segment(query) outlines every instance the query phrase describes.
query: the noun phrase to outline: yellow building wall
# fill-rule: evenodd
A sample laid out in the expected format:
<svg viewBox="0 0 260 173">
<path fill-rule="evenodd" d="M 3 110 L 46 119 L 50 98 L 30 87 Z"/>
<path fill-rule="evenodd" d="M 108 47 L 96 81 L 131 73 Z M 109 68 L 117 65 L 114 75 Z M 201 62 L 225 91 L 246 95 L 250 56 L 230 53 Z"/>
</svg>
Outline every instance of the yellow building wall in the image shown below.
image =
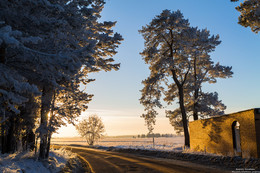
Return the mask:
<svg viewBox="0 0 260 173">
<path fill-rule="evenodd" d="M 233 147 L 232 124 L 234 121 L 238 121 L 240 125 L 240 133 L 241 143 L 242 157 L 258 157 L 257 150 L 256 134 L 255 119 L 255 109 L 240 112 L 207 119 L 194 121 L 189 123 L 190 137 L 190 146 L 192 150 L 197 151 L 201 151 L 211 153 L 233 156 L 235 155 Z"/>
</svg>

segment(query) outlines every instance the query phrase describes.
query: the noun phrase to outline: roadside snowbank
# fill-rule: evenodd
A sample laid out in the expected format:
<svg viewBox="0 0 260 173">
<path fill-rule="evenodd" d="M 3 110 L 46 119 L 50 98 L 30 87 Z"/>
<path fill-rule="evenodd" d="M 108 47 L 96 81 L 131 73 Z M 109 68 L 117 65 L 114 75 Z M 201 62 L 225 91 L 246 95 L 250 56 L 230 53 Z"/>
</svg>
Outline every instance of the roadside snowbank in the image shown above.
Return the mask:
<svg viewBox="0 0 260 173">
<path fill-rule="evenodd" d="M 243 172 L 244 171 L 253 172 L 257 173 L 260 172 L 260 159 L 258 158 L 243 158 L 235 156 L 236 157 L 224 156 L 213 154 L 205 153 L 193 152 L 186 150 L 180 151 L 182 150 L 176 151 L 166 151 L 150 149 L 138 149 L 128 148 L 109 147 L 107 150 L 112 151 L 135 154 L 153 157 L 171 159 L 186 161 L 205 165 L 210 166 L 217 167 L 231 171 L 236 171 L 238 170 Z"/>
<path fill-rule="evenodd" d="M 183 151 L 183 147 L 182 146 L 170 145 L 164 145 L 158 144 L 152 145 L 154 144 L 150 144 L 148 145 L 122 145 L 110 146 L 107 148 L 111 147 L 123 149 L 135 149 L 148 150 L 165 151 L 174 151 L 179 152 L 177 151 L 181 152 Z M 97 147 L 103 147 L 105 146 L 95 145 Z"/>
<path fill-rule="evenodd" d="M 37 156 L 35 156 L 34 152 L 25 152 L 10 154 L 0 154 L 0 172 L 5 173 L 36 173 L 34 172 L 41 173 L 55 173 L 60 171 L 66 164 L 69 159 L 77 157 L 76 156 L 76 155 L 62 148 L 58 150 L 51 150 L 50 152 L 50 156 L 48 161 L 38 161 Z"/>
</svg>

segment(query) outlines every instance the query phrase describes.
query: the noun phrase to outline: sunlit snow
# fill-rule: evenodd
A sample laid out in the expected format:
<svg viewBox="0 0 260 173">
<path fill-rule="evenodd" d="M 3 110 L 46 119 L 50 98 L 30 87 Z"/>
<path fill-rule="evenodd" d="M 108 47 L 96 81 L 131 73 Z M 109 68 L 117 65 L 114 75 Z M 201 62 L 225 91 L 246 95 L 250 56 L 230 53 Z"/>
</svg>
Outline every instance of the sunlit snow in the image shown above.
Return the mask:
<svg viewBox="0 0 260 173">
<path fill-rule="evenodd" d="M 37 157 L 34 152 L 25 152 L 10 154 L 0 154 L 0 172 L 5 173 L 16 173 L 20 172 L 33 173 L 37 172 L 38 173 L 54 173 L 58 172 L 65 166 L 68 159 L 73 158 L 77 155 L 63 149 L 58 149 L 60 150 L 51 150 L 50 152 L 50 156 L 48 161 L 44 161 L 42 162 L 38 161 Z"/>
</svg>

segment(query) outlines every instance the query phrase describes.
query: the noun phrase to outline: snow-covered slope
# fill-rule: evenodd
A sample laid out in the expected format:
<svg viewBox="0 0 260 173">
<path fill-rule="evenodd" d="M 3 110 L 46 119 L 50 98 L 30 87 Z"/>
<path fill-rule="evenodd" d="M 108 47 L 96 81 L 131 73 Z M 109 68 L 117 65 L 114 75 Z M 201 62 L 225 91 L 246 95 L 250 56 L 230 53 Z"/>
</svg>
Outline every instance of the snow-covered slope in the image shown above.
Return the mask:
<svg viewBox="0 0 260 173">
<path fill-rule="evenodd" d="M 63 149 L 58 149 L 60 150 L 51 150 L 49 159 L 50 160 L 41 162 L 42 161 L 37 160 L 37 156 L 35 156 L 34 152 L 25 152 L 10 154 L 0 154 L 0 172 L 5 173 L 16 173 L 20 172 L 33 173 L 54 173 L 58 172 L 65 166 L 67 161 L 71 158 L 75 158 L 77 156 L 76 155 L 70 152 Z"/>
</svg>

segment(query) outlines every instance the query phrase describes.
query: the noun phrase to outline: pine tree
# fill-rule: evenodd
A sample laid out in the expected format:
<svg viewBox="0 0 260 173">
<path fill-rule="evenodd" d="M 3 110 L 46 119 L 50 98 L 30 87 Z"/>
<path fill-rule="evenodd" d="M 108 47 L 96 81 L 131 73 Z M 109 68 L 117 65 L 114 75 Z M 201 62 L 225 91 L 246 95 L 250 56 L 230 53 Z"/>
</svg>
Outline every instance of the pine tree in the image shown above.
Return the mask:
<svg viewBox="0 0 260 173">
<path fill-rule="evenodd" d="M 253 32 L 258 33 L 260 29 L 260 1 L 258 0 L 246 0 L 242 3 L 240 3 L 240 6 L 235 7 L 237 8 L 235 9 L 241 13 L 241 14 L 238 19 L 238 23 L 243 26 L 246 27 L 250 27 Z M 240 1 L 238 0 L 230 0 L 233 2 Z"/>
<path fill-rule="evenodd" d="M 145 40 L 145 48 L 141 54 L 144 58 L 145 62 L 150 65 L 150 75 L 147 79 L 143 81 L 144 87 L 141 91 L 142 95 L 140 101 L 145 107 L 146 113 L 141 116 L 145 119 L 149 131 L 152 131 L 155 123 L 155 118 L 157 114 L 155 107 L 162 108 L 160 98 L 164 95 L 164 101 L 171 106 L 178 98 L 179 108 L 165 112 L 170 121 L 177 131 L 183 131 L 185 136 L 185 145 L 189 147 L 189 139 L 188 122 L 191 111 L 195 120 L 204 115 L 211 115 L 215 112 L 221 112 L 225 107 L 218 99 L 217 94 L 203 93 L 201 89 L 202 83 L 207 82 L 212 83 L 216 82 L 216 78 L 220 78 L 232 77 L 231 67 L 220 66 L 219 63 L 214 64 L 209 55 L 220 42 L 218 36 L 211 36 L 207 30 L 200 30 L 189 26 L 188 20 L 184 19 L 181 11 L 172 12 L 168 10 L 164 10 L 161 14 L 155 17 L 149 25 L 147 25 L 140 30 Z"/>
<path fill-rule="evenodd" d="M 184 93 L 185 87 L 187 80 L 188 75 L 191 68 L 187 55 L 183 53 L 184 51 L 182 44 L 181 33 L 186 30 L 189 26 L 188 20 L 184 19 L 182 14 L 180 11 L 172 12 L 168 10 L 164 10 L 161 14 L 155 17 L 150 24 L 144 27 L 139 31 L 143 36 L 145 40 L 145 49 L 141 54 L 144 58 L 145 62 L 150 65 L 149 70 L 150 68 L 151 73 L 149 78 L 142 82 L 146 86 L 142 90 L 142 96 L 140 101 L 146 108 L 147 114 L 142 115 L 145 119 L 148 127 L 155 122 L 154 120 L 156 113 L 153 107 L 157 106 L 161 107 L 159 100 L 163 87 L 161 87 L 161 83 L 171 78 L 175 84 L 177 91 L 181 113 L 183 126 L 185 137 L 185 145 L 189 147 L 189 134 L 187 120 L 187 116 L 184 104 Z"/>
<path fill-rule="evenodd" d="M 20 122 L 18 116 L 22 113 L 18 108 L 27 102 L 32 95 L 38 95 L 40 94 L 36 86 L 29 83 L 27 79 L 11 68 L 8 64 L 9 56 L 9 50 L 14 49 L 24 44 L 24 39 L 30 40 L 34 38 L 22 37 L 21 31 L 13 30 L 11 26 L 6 24 L 4 21 L 1 21 L 0 28 L 0 77 L 0 104 L 1 126 L 1 139 L 2 153 L 10 152 L 14 153 L 17 149 L 17 146 L 15 145 L 18 140 L 17 139 L 20 133 L 19 129 L 21 126 L 16 125 Z"/>
<path fill-rule="evenodd" d="M 59 109 L 59 114 L 63 114 L 64 119 L 71 120 L 77 116 L 70 117 L 68 113 L 64 114 L 64 107 L 68 108 L 73 106 L 77 107 L 76 111 L 80 112 L 86 108 L 86 106 L 79 106 L 74 102 L 80 99 L 86 99 L 88 103 L 90 95 L 79 91 L 79 83 L 86 84 L 92 80 L 87 78 L 87 75 L 92 72 L 96 72 L 102 70 L 109 71 L 113 69 L 119 69 L 119 64 L 114 63 L 112 56 L 116 54 L 116 49 L 122 39 L 121 35 L 113 32 L 112 28 L 116 22 L 98 22 L 102 10 L 105 3 L 103 0 L 92 0 L 88 1 L 82 0 L 76 1 L 28 0 L 24 0 L 12 2 L 7 0 L 0 1 L 0 20 L 8 27 L 17 30 L 11 34 L 16 37 L 10 37 L 9 42 L 15 46 L 4 47 L 1 51 L 5 50 L 5 64 L 10 70 L 17 73 L 21 79 L 27 82 L 27 90 L 31 89 L 35 93 L 41 92 L 40 102 L 41 106 L 39 108 L 41 122 L 37 131 L 40 135 L 41 142 L 39 159 L 44 159 L 48 157 L 48 136 L 54 131 L 50 130 L 60 127 L 61 120 L 51 123 L 48 115 L 52 109 L 52 103 L 57 93 L 75 93 L 79 94 L 71 104 Z M 27 101 L 27 99 L 22 100 L 18 100 L 22 103 L 15 103 L 13 107 Z M 73 92 L 71 89 L 71 84 L 75 84 Z M 6 39 L 6 35 L 3 34 L 1 38 Z M 1 43 L 1 47 L 6 45 Z"/>
<path fill-rule="evenodd" d="M 189 33 L 189 39 L 192 40 L 186 47 L 186 51 L 190 56 L 191 66 L 192 66 L 189 77 L 189 85 L 190 91 L 186 91 L 190 94 L 185 94 L 185 105 L 188 116 L 193 116 L 193 120 L 197 120 L 202 118 L 206 118 L 211 116 L 215 116 L 224 114 L 226 107 L 218 98 L 218 94 L 216 92 L 212 93 L 204 93 L 202 90 L 202 83 L 216 83 L 217 78 L 224 78 L 231 77 L 233 73 L 231 70 L 232 68 L 228 66 L 223 66 L 218 63 L 215 65 L 209 54 L 215 50 L 216 46 L 220 44 L 219 36 L 210 36 L 209 31 L 205 29 L 201 30 L 197 28 L 191 28 L 185 33 Z M 166 114 L 169 119 L 171 124 L 174 126 L 175 130 L 179 132 L 183 131 L 182 126 L 180 115 L 180 110 L 176 109 L 175 111 L 166 111 Z M 171 104 L 172 99 L 171 93 L 173 89 L 169 89 L 166 95 L 168 96 L 164 100 Z M 167 86 L 172 87 L 172 84 Z"/>
</svg>

